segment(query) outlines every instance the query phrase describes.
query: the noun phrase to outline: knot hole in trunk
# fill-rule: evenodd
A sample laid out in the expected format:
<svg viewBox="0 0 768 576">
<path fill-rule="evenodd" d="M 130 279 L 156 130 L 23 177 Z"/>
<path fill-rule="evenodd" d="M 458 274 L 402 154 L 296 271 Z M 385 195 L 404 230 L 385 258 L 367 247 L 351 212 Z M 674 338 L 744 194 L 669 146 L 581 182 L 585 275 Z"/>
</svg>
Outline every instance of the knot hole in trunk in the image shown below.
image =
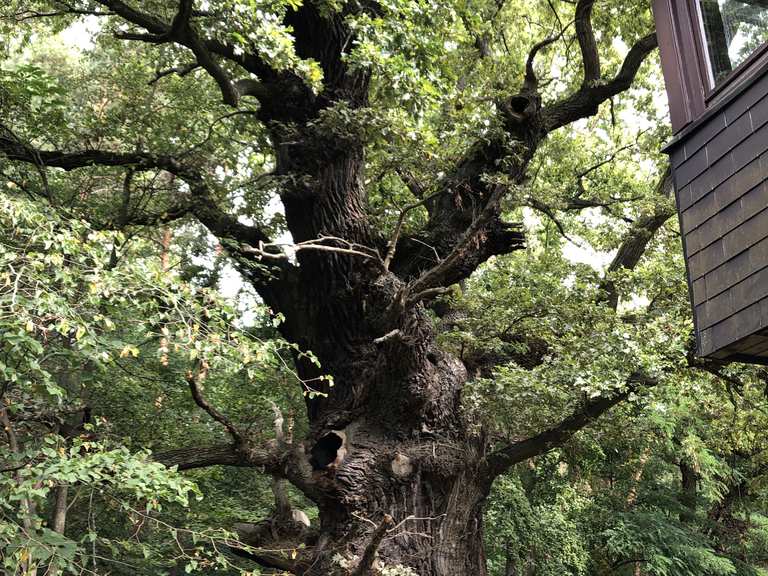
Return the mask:
<svg viewBox="0 0 768 576">
<path fill-rule="evenodd" d="M 314 470 L 334 470 L 341 464 L 347 452 L 346 443 L 346 434 L 340 430 L 323 435 L 311 449 L 310 464 Z"/>
</svg>

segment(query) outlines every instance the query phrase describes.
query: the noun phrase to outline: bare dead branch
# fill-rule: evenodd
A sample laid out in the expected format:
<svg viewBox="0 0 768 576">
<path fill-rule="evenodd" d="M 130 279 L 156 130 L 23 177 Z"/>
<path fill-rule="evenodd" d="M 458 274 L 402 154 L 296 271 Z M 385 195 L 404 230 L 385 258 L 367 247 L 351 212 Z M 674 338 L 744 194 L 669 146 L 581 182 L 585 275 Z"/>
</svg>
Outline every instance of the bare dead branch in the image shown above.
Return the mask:
<svg viewBox="0 0 768 576">
<path fill-rule="evenodd" d="M 275 260 L 286 260 L 290 258 L 290 253 L 295 253 L 307 250 L 312 251 L 329 252 L 357 256 L 376 262 L 380 267 L 383 263 L 377 251 L 367 246 L 350 242 L 343 238 L 332 236 L 320 236 L 319 238 L 297 243 L 261 243 L 256 247 L 246 245 L 240 246 L 243 252 L 256 255 L 260 258 Z M 283 248 L 281 252 L 270 251 L 271 248 Z M 328 245 L 327 242 L 341 244 L 341 246 Z"/>
<path fill-rule="evenodd" d="M 388 529 L 395 525 L 393 519 L 389 514 L 385 514 L 382 520 L 378 526 L 374 531 L 368 544 L 365 549 L 362 557 L 358 564 L 352 573 L 352 576 L 369 576 L 376 557 L 376 553 Z"/>
</svg>

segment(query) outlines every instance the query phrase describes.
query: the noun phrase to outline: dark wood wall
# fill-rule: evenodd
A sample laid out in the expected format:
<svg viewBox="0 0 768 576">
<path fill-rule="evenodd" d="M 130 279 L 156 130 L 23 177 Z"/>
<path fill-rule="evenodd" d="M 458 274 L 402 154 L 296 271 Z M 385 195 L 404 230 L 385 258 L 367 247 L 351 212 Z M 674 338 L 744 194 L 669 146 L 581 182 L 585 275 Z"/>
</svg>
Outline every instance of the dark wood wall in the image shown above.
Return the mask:
<svg viewBox="0 0 768 576">
<path fill-rule="evenodd" d="M 697 120 L 681 131 L 668 149 L 671 158 L 693 303 L 699 355 L 725 358 L 768 361 L 768 317 L 768 71 L 764 69 Z"/>
</svg>

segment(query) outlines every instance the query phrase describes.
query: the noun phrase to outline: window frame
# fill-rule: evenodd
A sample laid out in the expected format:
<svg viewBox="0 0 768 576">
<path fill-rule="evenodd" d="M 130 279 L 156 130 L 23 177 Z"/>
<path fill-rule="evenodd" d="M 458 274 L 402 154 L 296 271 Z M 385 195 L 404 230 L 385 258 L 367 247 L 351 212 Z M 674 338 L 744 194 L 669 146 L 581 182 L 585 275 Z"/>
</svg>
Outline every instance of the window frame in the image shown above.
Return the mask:
<svg viewBox="0 0 768 576">
<path fill-rule="evenodd" d="M 700 51 L 700 56 L 699 60 L 702 67 L 703 76 L 707 79 L 708 83 L 706 87 L 705 101 L 706 105 L 713 100 L 729 86 L 733 84 L 742 74 L 752 64 L 768 51 L 768 38 L 754 50 L 741 62 L 728 73 L 719 83 L 715 82 L 704 25 L 703 15 L 701 11 L 700 0 L 687 0 L 692 24 L 693 33 Z"/>
<path fill-rule="evenodd" d="M 727 75 L 719 84 L 715 85 L 698 0 L 653 0 L 653 9 L 659 43 L 661 62 L 667 89 L 673 131 L 676 135 L 684 128 L 698 121 L 730 94 L 738 93 L 754 72 L 759 71 L 768 65 L 768 40 L 756 49 Z"/>
</svg>

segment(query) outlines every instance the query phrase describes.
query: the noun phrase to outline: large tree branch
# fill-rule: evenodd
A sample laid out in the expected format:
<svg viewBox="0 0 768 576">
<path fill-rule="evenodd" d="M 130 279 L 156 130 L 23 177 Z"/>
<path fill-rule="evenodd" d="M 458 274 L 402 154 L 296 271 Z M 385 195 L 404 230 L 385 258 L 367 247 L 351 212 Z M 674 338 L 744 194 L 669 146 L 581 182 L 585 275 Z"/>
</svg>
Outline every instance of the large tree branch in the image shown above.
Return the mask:
<svg viewBox="0 0 768 576">
<path fill-rule="evenodd" d="M 179 10 L 171 25 L 170 37 L 177 40 L 192 51 L 201 67 L 205 69 L 218 85 L 222 93 L 225 104 L 237 107 L 239 99 L 239 93 L 228 75 L 212 56 L 207 47 L 190 24 L 190 20 L 192 12 L 192 0 L 180 0 Z"/>
<path fill-rule="evenodd" d="M 456 283 L 468 277 L 484 262 L 492 256 L 509 253 L 524 247 L 524 235 L 519 224 L 504 222 L 501 217 L 501 204 L 507 185 L 490 183 L 485 176 L 498 170 L 498 159 L 513 155 L 521 165 L 509 167 L 511 186 L 518 184 L 524 177 L 525 167 L 532 155 L 533 149 L 510 150 L 503 138 L 487 142 L 480 142 L 472 147 L 437 191 L 424 199 L 424 205 L 430 215 L 424 230 L 410 236 L 399 236 L 389 268 L 400 277 L 414 283 L 409 290 L 412 295 L 427 289 Z"/>
<path fill-rule="evenodd" d="M 152 458 L 168 467 L 176 467 L 180 470 L 187 470 L 220 465 L 242 467 L 252 467 L 253 465 L 235 445 L 227 443 L 209 446 L 196 446 L 165 451 L 154 454 Z"/>
<path fill-rule="evenodd" d="M 168 467 L 176 466 L 180 470 L 188 470 L 216 466 L 227 466 L 257 468 L 274 477 L 287 480 L 309 497 L 314 499 L 318 498 L 318 490 L 312 478 L 312 470 L 308 460 L 300 445 L 279 442 L 275 440 L 258 441 L 246 437 L 241 443 L 225 443 L 207 446 L 194 446 L 159 452 L 153 455 L 154 460 Z"/>
<path fill-rule="evenodd" d="M 191 50 L 200 66 L 206 70 L 219 86 L 225 103 L 231 106 L 238 106 L 239 94 L 235 86 L 225 71 L 214 59 L 207 45 L 198 35 L 192 26 L 190 21 L 192 14 L 192 0 L 180 0 L 178 11 L 170 26 L 158 19 L 148 14 L 135 10 L 120 0 L 101 0 L 102 4 L 108 7 L 125 19 L 148 30 L 151 34 L 141 34 L 126 32 L 119 32 L 115 34 L 120 39 L 141 41 L 158 44 L 173 42 L 186 47 Z"/>
<path fill-rule="evenodd" d="M 467 228 L 460 222 L 461 218 L 457 217 L 436 225 L 418 234 L 400 237 L 390 268 L 398 277 L 414 280 L 439 264 L 457 247 L 457 241 L 464 237 Z M 451 267 L 440 267 L 444 272 L 442 280 L 444 286 L 449 286 L 467 278 L 483 263 L 493 256 L 507 254 L 525 248 L 525 237 L 521 224 L 503 221 L 496 214 L 481 232 L 474 237 L 475 243 L 470 250 L 463 251 L 463 258 L 455 259 Z"/>
<path fill-rule="evenodd" d="M 542 110 L 541 115 L 544 131 L 548 133 L 583 118 L 591 116 L 597 113 L 599 105 L 614 96 L 629 89 L 641 65 L 649 54 L 657 47 L 656 33 L 652 33 L 644 37 L 632 46 L 616 76 L 610 80 L 595 78 L 584 84 L 579 90 Z M 588 73 L 594 74 L 595 70 L 593 65 Z M 587 72 L 587 66 L 585 61 L 585 81 Z"/>
<path fill-rule="evenodd" d="M 255 245 L 269 242 L 267 235 L 258 228 L 241 223 L 237 218 L 226 213 L 217 206 L 203 177 L 198 171 L 182 163 L 173 156 L 139 152 L 127 153 L 98 150 L 87 150 L 70 152 L 39 150 L 26 145 L 13 138 L 0 134 L 0 154 L 10 160 L 62 169 L 68 171 L 95 166 L 118 167 L 131 167 L 137 170 L 162 170 L 177 176 L 189 185 L 191 195 L 173 207 L 173 213 L 182 216 L 189 212 L 195 215 L 213 234 L 222 239 L 230 238 L 240 243 Z"/>
<path fill-rule="evenodd" d="M 340 94 L 343 99 L 353 100 L 351 94 L 362 94 L 367 84 L 367 71 L 349 73 L 342 57 L 344 50 L 351 45 L 351 33 L 343 21 L 349 11 L 366 9 L 358 4 L 356 8 L 350 4 L 339 14 L 327 14 L 312 3 L 303 3 L 297 10 L 288 10 L 283 24 L 292 29 L 298 57 L 317 60 L 323 68 L 324 91 L 318 96 L 307 83 L 294 71 L 278 69 L 261 57 L 253 46 L 243 46 L 206 36 L 197 20 L 192 19 L 197 16 L 211 16 L 191 9 L 189 0 L 180 0 L 178 13 L 170 24 L 151 14 L 132 7 L 122 0 L 96 0 L 134 27 L 147 31 L 134 30 L 117 32 L 117 38 L 157 44 L 174 43 L 192 50 L 196 64 L 205 69 L 218 85 L 225 103 L 236 107 L 241 97 L 252 96 L 260 102 L 259 117 L 265 121 L 286 121 L 305 120 L 315 116 L 320 108 L 329 104 L 335 98 L 329 98 L 330 94 Z M 258 80 L 251 78 L 236 79 L 220 63 L 221 59 L 228 61 L 257 76 Z"/>
<path fill-rule="evenodd" d="M 285 539 L 275 538 L 274 527 L 270 521 L 266 520 L 258 524 L 251 524 L 241 523 L 234 526 L 241 542 L 230 542 L 229 547 L 234 554 L 248 559 L 271 571 L 266 574 L 303 574 L 311 564 L 312 547 L 307 548 L 304 538 L 292 539 Z"/>
<path fill-rule="evenodd" d="M 294 269 L 293 265 L 286 260 L 273 261 L 268 266 L 259 263 L 253 254 L 248 253 L 243 246 L 257 246 L 270 243 L 269 238 L 260 228 L 242 223 L 237 217 L 226 212 L 218 204 L 205 178 L 198 168 L 186 164 L 172 156 L 138 152 L 126 153 L 101 150 L 86 150 L 70 152 L 38 150 L 5 135 L 0 129 L 0 157 L 35 165 L 45 174 L 45 168 L 60 168 L 68 171 L 97 166 L 131 168 L 136 171 L 164 171 L 177 177 L 189 187 L 188 192 L 180 191 L 160 215 L 144 214 L 133 216 L 126 222 L 117 222 L 118 225 L 150 225 L 192 215 L 215 236 L 219 239 L 239 268 L 269 305 L 278 310 L 288 310 L 292 304 L 289 293 L 285 290 Z M 272 274 L 275 269 L 280 271 L 279 277 Z"/>
<path fill-rule="evenodd" d="M 598 50 L 591 19 L 595 0 L 579 0 L 576 7 L 575 16 L 575 25 L 577 38 L 581 52 L 584 72 L 583 85 L 588 86 L 601 78 L 601 65 Z"/>
<path fill-rule="evenodd" d="M 291 445 L 292 438 L 284 433 L 281 414 L 275 406 L 276 415 L 275 426 L 276 439 L 256 445 L 247 439 L 240 442 L 203 447 L 199 446 L 161 452 L 154 455 L 155 460 L 169 467 L 176 466 L 180 471 L 213 466 L 231 466 L 257 468 L 273 476 L 276 483 L 290 481 L 311 498 L 315 495 L 310 466 L 302 450 Z M 277 509 L 275 517 L 267 519 L 257 524 L 237 523 L 234 527 L 240 539 L 227 542 L 233 552 L 253 560 L 266 567 L 279 569 L 293 573 L 308 556 L 302 549 L 309 525 L 306 515 L 300 514 L 294 515 L 285 494 L 280 495 L 276 490 Z"/>
<path fill-rule="evenodd" d="M 661 200 L 652 211 L 641 214 L 630 227 L 607 271 L 606 277 L 601 286 L 605 293 L 605 299 L 614 310 L 618 307 L 619 291 L 612 275 L 622 270 L 630 271 L 635 269 L 645 252 L 654 235 L 675 213 L 674 204 L 668 201 L 673 184 L 669 167 L 662 176 L 657 186 L 657 197 Z"/>
<path fill-rule="evenodd" d="M 275 436 L 273 440 L 259 441 L 236 428 L 227 417 L 211 406 L 203 396 L 200 387 L 200 374 L 205 372 L 204 363 L 201 362 L 196 370 L 186 376 L 196 402 L 202 408 L 213 418 L 224 425 L 233 437 L 235 442 L 202 447 L 198 446 L 165 451 L 155 454 L 154 459 L 169 467 L 177 466 L 180 471 L 219 465 L 258 468 L 275 478 L 277 488 L 281 488 L 280 482 L 287 480 L 311 498 L 317 498 L 318 492 L 312 477 L 312 468 L 302 446 L 294 443 L 292 433 L 285 434 L 282 415 L 277 406 L 273 404 L 275 415 Z M 275 490 L 278 512 L 278 519 L 287 521 L 290 514 L 290 509 L 287 498 L 283 493 L 282 503 L 280 490 Z"/>
<path fill-rule="evenodd" d="M 126 21 L 147 31 L 146 33 L 130 32 L 116 32 L 116 38 L 157 44 L 174 43 L 187 48 L 194 54 L 197 65 L 205 69 L 218 85 L 225 103 L 232 106 L 237 106 L 241 96 L 247 95 L 267 97 L 276 95 L 282 90 L 275 84 L 281 77 L 299 85 L 303 82 L 293 74 L 279 73 L 256 54 L 236 49 L 233 45 L 214 39 L 202 38 L 193 25 L 191 19 L 195 15 L 191 0 L 180 0 L 178 12 L 170 24 L 151 14 L 134 8 L 120 0 L 97 0 L 101 4 Z M 239 81 L 233 81 L 228 74 L 216 60 L 214 56 L 226 59 L 259 76 L 263 84 L 258 93 L 249 86 L 249 90 L 240 90 Z M 273 86 L 267 89 L 268 84 Z"/>
<path fill-rule="evenodd" d="M 272 487 L 275 498 L 275 510 L 273 515 L 257 523 L 238 523 L 233 526 L 241 541 L 229 545 L 234 553 L 250 559 L 266 567 L 294 573 L 302 573 L 312 556 L 312 548 L 305 548 L 311 528 L 310 521 L 303 511 L 292 508 L 287 493 L 284 479 L 274 477 Z M 276 404 L 272 403 L 274 416 L 275 439 L 279 450 L 292 442 L 292 426 L 289 421 L 286 429 L 282 413 Z"/>
<path fill-rule="evenodd" d="M 116 14 L 128 22 L 147 30 L 150 34 L 135 39 L 149 41 L 153 38 L 163 42 L 176 41 L 173 37 L 173 29 L 174 23 L 169 24 L 150 14 L 134 9 L 121 0 L 97 0 L 101 4 L 109 8 Z M 241 66 L 248 71 L 258 75 L 263 79 L 272 79 L 277 76 L 277 72 L 256 55 L 251 53 L 241 53 L 233 46 L 215 39 L 207 39 L 203 41 L 204 47 L 212 53 L 225 58 Z M 189 17 L 195 13 L 185 9 L 178 12 L 175 22 L 178 31 L 184 19 L 189 23 Z"/>
<path fill-rule="evenodd" d="M 457 248 L 461 247 L 467 231 L 474 226 L 476 216 L 492 203 L 494 185 L 489 182 L 488 175 L 500 173 L 515 186 L 524 183 L 529 163 L 541 142 L 549 132 L 584 117 L 596 114 L 600 103 L 629 88 L 644 60 L 656 45 L 656 35 L 652 34 L 638 41 L 630 50 L 616 76 L 611 80 L 600 79 L 600 64 L 590 17 L 595 0 L 580 0 L 577 5 L 576 26 L 584 63 L 584 81 L 577 91 L 550 106 L 542 108 L 533 66 L 536 54 L 554 40 L 547 39 L 533 46 L 526 63 L 526 75 L 520 92 L 497 104 L 504 132 L 503 136 L 476 143 L 457 164 L 440 189 L 441 193 L 426 203 L 430 218 L 422 233 L 400 240 L 391 268 L 401 278 L 411 280 L 425 274 L 427 280 L 438 280 L 436 271 L 451 272 L 439 280 L 442 285 L 464 279 L 491 256 L 508 253 L 522 247 L 522 235 L 500 219 L 500 209 L 492 210 L 482 233 L 474 235 L 475 243 L 471 251 L 464 250 L 461 258 L 455 258 Z"/>
<path fill-rule="evenodd" d="M 626 389 L 609 396 L 601 396 L 587 401 L 576 411 L 556 425 L 533 437 L 517 442 L 495 451 L 488 456 L 487 460 L 491 476 L 494 477 L 504 472 L 512 466 L 535 456 L 543 454 L 562 445 L 577 432 L 589 425 L 616 405 L 625 400 L 628 396 L 642 387 L 646 388 L 656 385 L 657 380 L 638 371 L 628 377 Z"/>
<path fill-rule="evenodd" d="M 548 37 L 536 43 L 531 49 L 526 60 L 525 73 L 523 88 L 523 92 L 537 92 L 539 84 L 538 78 L 535 71 L 535 60 L 539 52 L 556 41 L 561 37 L 562 33 L 557 35 Z"/>
</svg>

